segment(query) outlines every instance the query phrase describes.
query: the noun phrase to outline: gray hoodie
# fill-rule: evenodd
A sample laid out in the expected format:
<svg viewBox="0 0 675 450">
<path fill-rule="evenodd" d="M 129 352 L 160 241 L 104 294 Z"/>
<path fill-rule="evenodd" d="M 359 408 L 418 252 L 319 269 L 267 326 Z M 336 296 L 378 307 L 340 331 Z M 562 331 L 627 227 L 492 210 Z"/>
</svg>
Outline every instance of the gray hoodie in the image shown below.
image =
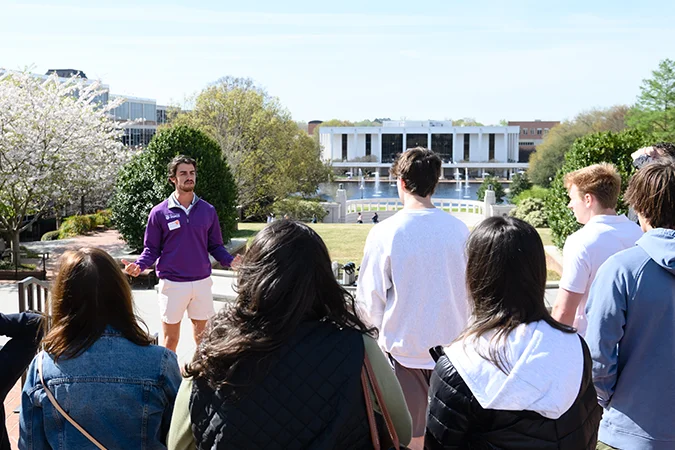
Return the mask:
<svg viewBox="0 0 675 450">
<path fill-rule="evenodd" d="M 586 310 L 588 317 L 588 329 L 585 337 L 593 360 L 593 378 L 600 403 L 605 409 L 599 432 L 599 440 L 614 447 L 636 449 L 675 449 L 675 316 L 675 229 L 654 229 L 644 234 L 634 247 L 615 254 L 602 265 L 591 288 Z"/>
<path fill-rule="evenodd" d="M 579 338 L 576 333 L 566 333 L 553 328 L 544 321 L 540 321 L 527 324 L 522 324 L 512 331 L 502 343 L 510 368 L 508 375 L 480 355 L 487 355 L 489 342 L 494 333 L 487 333 L 479 338 L 456 342 L 444 350 L 453 365 L 482 407 L 486 409 L 517 411 L 527 410 L 536 412 L 549 419 L 558 419 L 572 406 L 579 393 L 583 372 L 583 352 Z"/>
</svg>

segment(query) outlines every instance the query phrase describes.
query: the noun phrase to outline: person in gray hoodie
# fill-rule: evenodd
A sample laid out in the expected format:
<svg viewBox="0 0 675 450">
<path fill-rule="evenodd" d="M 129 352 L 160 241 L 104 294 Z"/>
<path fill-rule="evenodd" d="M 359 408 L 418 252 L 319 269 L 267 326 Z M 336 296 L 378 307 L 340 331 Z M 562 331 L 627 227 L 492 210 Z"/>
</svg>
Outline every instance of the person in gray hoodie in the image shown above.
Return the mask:
<svg viewBox="0 0 675 450">
<path fill-rule="evenodd" d="M 585 336 L 593 361 L 593 379 L 599 402 L 605 409 L 600 428 L 598 448 L 645 449 L 675 449 L 675 384 L 673 380 L 675 372 L 675 160 L 664 159 L 644 166 L 632 178 L 624 198 L 637 212 L 641 226 L 645 233 L 633 247 L 613 255 L 600 267 L 591 289 L 587 306 L 588 328 Z"/>
</svg>

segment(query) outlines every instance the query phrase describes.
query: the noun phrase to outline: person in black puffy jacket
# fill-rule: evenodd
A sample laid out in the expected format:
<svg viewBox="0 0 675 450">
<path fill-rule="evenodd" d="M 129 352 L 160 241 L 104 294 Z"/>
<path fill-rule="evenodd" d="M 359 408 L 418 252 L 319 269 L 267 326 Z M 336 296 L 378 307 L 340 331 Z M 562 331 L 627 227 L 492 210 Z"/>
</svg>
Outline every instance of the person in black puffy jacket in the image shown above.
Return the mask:
<svg viewBox="0 0 675 450">
<path fill-rule="evenodd" d="M 482 222 L 472 233 L 467 244 L 467 285 L 473 311 L 469 325 L 456 341 L 447 347 L 436 347 L 430 351 L 437 363 L 432 375 L 429 394 L 430 400 L 425 437 L 425 449 L 539 449 L 574 450 L 595 449 L 602 408 L 598 405 L 591 375 L 591 359 L 586 345 L 573 328 L 556 322 L 547 311 L 544 301 L 546 274 L 545 254 L 541 240 L 535 229 L 524 221 L 510 217 L 492 217 Z"/>
</svg>

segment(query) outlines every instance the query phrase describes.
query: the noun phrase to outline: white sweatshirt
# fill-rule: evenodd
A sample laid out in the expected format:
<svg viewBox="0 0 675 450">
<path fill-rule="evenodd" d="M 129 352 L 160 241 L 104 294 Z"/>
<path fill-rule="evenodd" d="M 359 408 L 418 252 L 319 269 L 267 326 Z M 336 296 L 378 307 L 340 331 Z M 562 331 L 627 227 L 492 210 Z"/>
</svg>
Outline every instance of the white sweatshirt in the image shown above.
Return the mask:
<svg viewBox="0 0 675 450">
<path fill-rule="evenodd" d="M 379 329 L 379 344 L 383 351 L 390 353 L 401 365 L 411 368 L 433 369 L 435 364 L 428 350 L 436 345 L 449 345 L 468 324 L 469 309 L 465 281 L 466 262 L 465 247 L 469 231 L 463 222 L 440 209 L 430 208 L 426 209 L 404 209 L 372 228 L 366 242 L 358 280 L 357 299 L 363 311 L 366 321 Z"/>
<path fill-rule="evenodd" d="M 486 333 L 478 339 L 472 338 L 454 343 L 444 351 L 461 377 L 484 409 L 519 411 L 526 410 L 536 412 L 549 419 L 556 419 L 563 415 L 573 404 L 580 391 L 583 373 L 583 352 L 579 336 L 575 333 L 566 333 L 553 328 L 543 321 L 522 324 L 509 334 L 503 344 L 510 367 L 508 376 L 493 364 L 482 357 L 476 349 L 480 347 L 480 354 L 488 355 L 489 342 L 495 332 Z"/>
</svg>

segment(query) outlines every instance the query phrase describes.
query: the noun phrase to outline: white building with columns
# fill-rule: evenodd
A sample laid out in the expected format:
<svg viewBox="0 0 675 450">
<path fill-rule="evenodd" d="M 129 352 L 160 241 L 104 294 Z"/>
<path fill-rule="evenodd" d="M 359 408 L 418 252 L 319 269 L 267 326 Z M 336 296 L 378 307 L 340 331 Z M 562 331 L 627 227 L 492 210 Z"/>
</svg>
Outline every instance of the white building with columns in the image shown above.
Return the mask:
<svg viewBox="0 0 675 450">
<path fill-rule="evenodd" d="M 360 168 L 368 170 L 389 168 L 397 155 L 405 150 L 419 146 L 431 149 L 439 155 L 443 162 L 443 176 L 453 177 L 446 169 L 463 169 L 468 176 L 469 171 L 480 174 L 487 172 L 509 176 L 528 167 L 528 163 L 518 163 L 518 142 L 520 130 L 519 126 L 453 126 L 451 121 L 387 121 L 380 127 L 320 127 L 320 138 L 323 160 L 332 161 L 333 168 L 355 169 Z"/>
</svg>

